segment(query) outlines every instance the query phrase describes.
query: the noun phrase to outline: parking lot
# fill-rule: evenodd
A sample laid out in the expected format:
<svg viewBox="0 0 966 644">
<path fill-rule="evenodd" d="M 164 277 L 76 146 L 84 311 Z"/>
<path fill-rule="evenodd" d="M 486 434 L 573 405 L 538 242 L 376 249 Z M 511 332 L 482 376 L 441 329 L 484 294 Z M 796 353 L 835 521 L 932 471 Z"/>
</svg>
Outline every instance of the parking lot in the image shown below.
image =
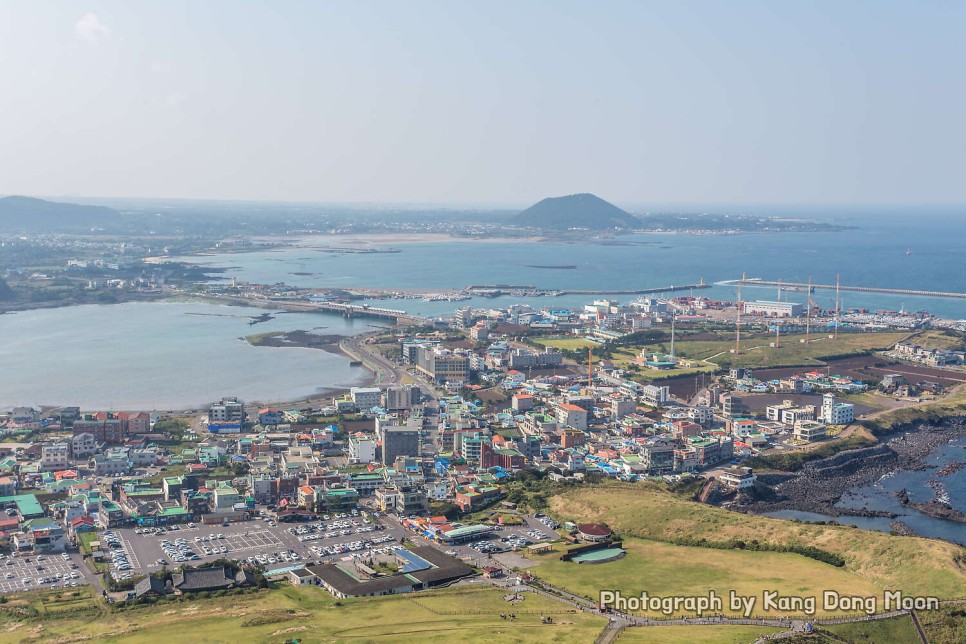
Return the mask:
<svg viewBox="0 0 966 644">
<path fill-rule="evenodd" d="M 319 517 L 321 521 L 277 524 L 260 519 L 227 525 L 187 525 L 166 527 L 160 530 L 149 528 L 116 528 L 111 531 L 120 543 L 113 551 L 123 551 L 129 569 L 118 570 L 112 565 L 112 573 L 119 577 L 134 576 L 157 570 L 164 566 L 171 568 L 186 564 L 196 566 L 221 558 L 255 562 L 270 569 L 305 563 L 329 560 L 352 550 L 341 546 L 359 541 L 363 548 L 378 547 L 390 542 L 372 543 L 390 534 L 396 543 L 405 531 L 397 527 L 386 530 L 380 525 L 365 521 L 362 517 L 345 514 Z"/>
<path fill-rule="evenodd" d="M 523 522 L 519 525 L 511 525 L 497 526 L 495 531 L 481 536 L 474 541 L 453 545 L 436 544 L 440 549 L 453 556 L 469 561 L 478 566 L 487 565 L 495 560 L 501 563 L 507 568 L 519 567 L 524 568 L 533 565 L 516 551 L 532 544 L 559 540 L 560 536 L 552 526 L 556 524 L 546 517 L 536 517 L 532 515 L 519 515 Z M 398 518 L 390 516 L 386 521 L 392 525 L 397 525 Z M 418 540 L 421 538 L 407 531 L 409 538 Z"/>
<path fill-rule="evenodd" d="M 78 555 L 70 555 L 66 557 L 57 552 L 57 554 L 37 555 L 0 556 L 0 594 L 40 588 L 50 588 L 82 585 L 88 583 L 84 573 L 83 563 Z"/>
</svg>

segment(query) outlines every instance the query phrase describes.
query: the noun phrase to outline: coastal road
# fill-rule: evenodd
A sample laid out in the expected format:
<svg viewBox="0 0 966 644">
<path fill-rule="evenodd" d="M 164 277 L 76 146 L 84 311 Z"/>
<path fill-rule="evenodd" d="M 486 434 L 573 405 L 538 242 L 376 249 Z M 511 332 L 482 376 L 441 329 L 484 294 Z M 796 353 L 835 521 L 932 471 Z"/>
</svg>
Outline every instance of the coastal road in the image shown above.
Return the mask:
<svg viewBox="0 0 966 644">
<path fill-rule="evenodd" d="M 340 342 L 340 349 L 354 360 L 360 361 L 375 374 L 375 386 L 389 386 L 397 384 L 401 381 L 403 370 L 394 365 L 385 358 L 377 353 L 372 351 L 366 346 L 369 340 L 379 332 L 375 332 L 360 335 L 347 337 Z"/>
<path fill-rule="evenodd" d="M 436 398 L 435 386 L 423 379 L 408 373 L 405 366 L 396 365 L 379 353 L 370 349 L 369 340 L 381 332 L 381 331 L 346 337 L 340 343 L 340 349 L 351 358 L 360 361 L 375 374 L 374 386 L 386 387 L 401 384 L 404 378 L 408 378 L 420 387 L 424 396 L 432 399 Z"/>
</svg>

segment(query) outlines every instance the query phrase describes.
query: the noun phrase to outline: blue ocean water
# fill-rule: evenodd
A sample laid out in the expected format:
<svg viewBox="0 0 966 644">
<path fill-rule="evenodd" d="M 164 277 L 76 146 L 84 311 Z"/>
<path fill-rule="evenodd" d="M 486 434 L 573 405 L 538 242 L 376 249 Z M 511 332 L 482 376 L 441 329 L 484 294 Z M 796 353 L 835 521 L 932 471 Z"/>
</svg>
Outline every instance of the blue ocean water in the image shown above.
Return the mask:
<svg viewBox="0 0 966 644">
<path fill-rule="evenodd" d="M 931 484 L 939 483 L 946 492 L 951 506 L 966 513 L 966 468 L 944 476 L 936 473 L 948 464 L 966 462 L 966 436 L 952 440 L 934 451 L 927 457 L 927 466 L 924 470 L 901 471 L 890 473 L 869 484 L 851 490 L 845 494 L 836 506 L 842 509 L 863 509 L 898 514 L 895 520 L 905 523 L 918 534 L 966 545 L 966 524 L 934 518 L 903 506 L 899 503 L 896 493 L 903 489 L 907 491 L 912 502 L 927 502 L 936 494 Z M 854 525 L 861 528 L 889 532 L 892 519 L 873 517 L 832 517 L 815 513 L 785 510 L 768 513 L 772 517 L 813 522 L 833 520 L 843 524 Z"/>
<path fill-rule="evenodd" d="M 249 402 L 285 401 L 313 395 L 322 390 L 365 383 L 370 373 L 361 367 L 350 367 L 346 356 L 316 349 L 256 347 L 239 338 L 256 333 L 302 329 L 328 335 L 350 335 L 372 330 L 371 320 L 345 320 L 342 316 L 314 313 L 284 313 L 267 322 L 249 326 L 250 316 L 259 314 L 257 309 L 196 303 L 161 302 L 93 305 L 33 310 L 0 315 L 0 406 L 0 410 L 23 405 L 77 405 L 86 410 L 161 410 L 199 407 L 225 396 L 237 396 Z"/>
<path fill-rule="evenodd" d="M 344 245 L 338 236 L 305 238 L 298 247 L 223 256 L 180 258 L 217 267 L 232 267 L 225 275 L 260 283 L 282 282 L 301 287 L 365 287 L 391 289 L 457 289 L 473 284 L 515 284 L 550 289 L 606 289 L 627 290 L 736 279 L 744 275 L 763 279 L 834 284 L 837 276 L 847 285 L 920 290 L 966 292 L 966 258 L 962 240 L 966 239 L 966 218 L 911 211 L 904 217 L 855 217 L 839 222 L 856 226 L 855 230 L 813 233 L 762 233 L 729 235 L 643 234 L 623 235 L 606 242 L 567 243 L 548 241 L 479 242 L 470 240 L 383 243 L 401 252 L 380 254 L 333 254 L 317 251 L 318 247 Z M 966 319 L 966 300 L 847 292 L 841 292 L 843 307 L 927 310 L 941 317 Z M 500 306 L 523 301 L 539 306 L 570 307 L 582 305 L 594 296 L 581 295 L 550 298 L 479 298 L 459 304 L 408 299 L 385 305 L 419 315 L 444 315 L 461 305 Z M 774 299 L 778 293 L 775 287 L 746 287 L 743 298 Z M 717 286 L 700 292 L 710 297 L 736 299 L 736 286 Z M 834 308 L 835 291 L 817 291 L 813 298 L 821 307 Z M 534 267 L 575 264 L 575 270 Z M 801 301 L 803 294 L 786 293 L 782 298 Z M 634 296 L 613 296 L 630 301 Z"/>
</svg>

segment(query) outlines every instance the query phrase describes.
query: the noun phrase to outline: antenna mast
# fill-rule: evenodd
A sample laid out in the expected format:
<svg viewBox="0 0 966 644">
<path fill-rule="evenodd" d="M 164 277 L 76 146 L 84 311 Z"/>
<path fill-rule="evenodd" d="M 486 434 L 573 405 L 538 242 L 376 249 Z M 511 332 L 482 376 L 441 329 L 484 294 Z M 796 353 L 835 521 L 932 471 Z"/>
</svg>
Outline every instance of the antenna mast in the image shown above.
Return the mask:
<svg viewBox="0 0 966 644">
<path fill-rule="evenodd" d="M 833 339 L 837 339 L 839 329 L 840 311 L 839 289 L 840 283 L 840 276 L 841 275 L 837 274 L 836 283 L 836 299 L 835 304 L 836 308 L 835 313 L 835 326 L 834 330 Z"/>
<path fill-rule="evenodd" d="M 806 314 L 806 334 L 805 343 L 807 344 L 809 340 L 810 326 L 811 300 L 811 294 L 812 290 L 811 285 L 811 275 L 808 279 L 808 284 L 806 292 L 807 309 Z"/>
<path fill-rule="evenodd" d="M 741 288 L 745 280 L 745 273 L 743 273 L 741 280 L 739 283 L 737 297 L 736 335 L 735 355 L 740 354 L 740 330 L 742 306 L 741 295 Z"/>
</svg>

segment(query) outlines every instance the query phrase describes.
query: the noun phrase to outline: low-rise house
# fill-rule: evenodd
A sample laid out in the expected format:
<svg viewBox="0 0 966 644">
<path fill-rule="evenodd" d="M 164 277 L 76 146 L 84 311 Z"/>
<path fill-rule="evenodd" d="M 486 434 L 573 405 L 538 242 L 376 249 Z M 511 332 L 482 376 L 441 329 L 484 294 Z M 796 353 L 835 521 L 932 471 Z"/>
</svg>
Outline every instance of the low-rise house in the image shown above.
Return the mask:
<svg viewBox="0 0 966 644">
<path fill-rule="evenodd" d="M 723 472 L 719 477 L 719 481 L 728 486 L 739 490 L 753 487 L 756 479 L 752 469 L 747 467 L 730 467 Z"/>
<path fill-rule="evenodd" d="M 825 424 L 811 420 L 803 420 L 796 423 L 794 427 L 794 436 L 798 439 L 807 442 L 812 442 L 826 438 L 827 429 Z"/>
<path fill-rule="evenodd" d="M 276 426 L 282 424 L 284 421 L 284 416 L 281 410 L 269 408 L 264 408 L 259 410 L 258 421 L 259 424 L 265 426 Z"/>
<path fill-rule="evenodd" d="M 34 552 L 41 553 L 64 552 L 67 545 L 66 531 L 63 526 L 48 518 L 43 517 L 28 520 L 21 525 L 22 532 L 14 535 L 14 545 L 19 550 L 30 549 Z"/>
<path fill-rule="evenodd" d="M 338 598 L 357 596 L 377 596 L 412 592 L 448 584 L 472 574 L 472 568 L 460 560 L 445 554 L 431 547 L 423 546 L 412 550 L 396 549 L 396 555 L 401 565 L 401 572 L 391 575 L 380 575 L 358 560 L 306 567 L 319 581 L 319 585 Z"/>
<path fill-rule="evenodd" d="M 254 585 L 254 578 L 252 574 L 244 570 L 240 570 L 234 574 L 228 566 L 218 566 L 205 568 L 186 568 L 179 572 L 175 572 L 172 577 L 172 587 L 175 594 L 194 592 L 223 590 Z"/>
<path fill-rule="evenodd" d="M 162 580 L 150 575 L 148 575 L 136 584 L 134 590 L 134 596 L 138 598 L 150 596 L 164 596 L 169 591 L 169 587 Z"/>
<path fill-rule="evenodd" d="M 306 568 L 297 568 L 288 572 L 288 580 L 295 586 L 314 585 L 319 585 L 319 578 L 312 572 Z"/>
</svg>

